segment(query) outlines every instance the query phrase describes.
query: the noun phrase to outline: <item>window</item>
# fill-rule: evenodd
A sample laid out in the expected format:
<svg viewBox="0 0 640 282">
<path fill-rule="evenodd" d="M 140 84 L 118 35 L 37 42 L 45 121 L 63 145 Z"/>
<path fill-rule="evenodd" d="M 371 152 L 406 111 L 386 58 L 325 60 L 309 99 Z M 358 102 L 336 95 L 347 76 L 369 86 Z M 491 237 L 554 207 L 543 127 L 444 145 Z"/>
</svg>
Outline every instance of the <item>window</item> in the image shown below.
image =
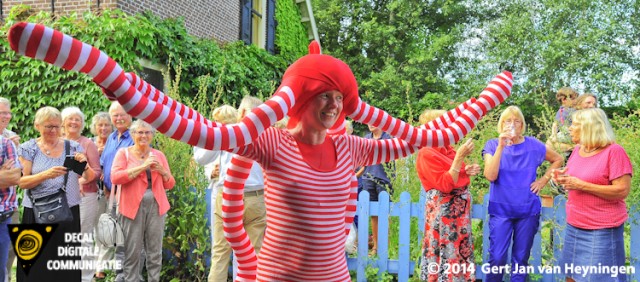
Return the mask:
<svg viewBox="0 0 640 282">
<path fill-rule="evenodd" d="M 159 64 L 155 64 L 148 60 L 144 59 L 138 59 L 139 62 L 142 68 L 137 70 L 137 74 L 144 80 L 156 88 L 166 94 L 167 89 L 167 85 L 164 79 L 163 73 L 165 72 L 166 66 Z"/>
<path fill-rule="evenodd" d="M 274 16 L 275 4 L 275 0 L 241 0 L 241 25 L 240 38 L 247 44 L 253 44 L 259 47 L 263 48 L 274 54 L 275 19 Z"/>
</svg>

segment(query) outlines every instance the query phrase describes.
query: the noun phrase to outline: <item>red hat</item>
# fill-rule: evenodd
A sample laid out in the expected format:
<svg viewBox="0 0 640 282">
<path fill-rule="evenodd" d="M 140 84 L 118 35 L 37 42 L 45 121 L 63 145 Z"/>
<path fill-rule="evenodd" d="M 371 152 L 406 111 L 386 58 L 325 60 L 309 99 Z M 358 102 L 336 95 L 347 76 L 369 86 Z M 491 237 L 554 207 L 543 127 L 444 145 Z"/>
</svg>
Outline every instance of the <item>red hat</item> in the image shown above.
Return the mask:
<svg viewBox="0 0 640 282">
<path fill-rule="evenodd" d="M 329 91 L 336 90 L 343 94 L 343 110 L 333 128 L 337 128 L 342 126 L 345 116 L 354 112 L 358 104 L 359 99 L 357 82 L 349 66 L 341 60 L 328 55 L 318 54 L 319 50 L 318 43 L 314 41 L 310 44 L 309 49 L 312 54 L 307 55 L 299 59 L 290 66 L 284 73 L 281 85 L 276 93 L 280 91 L 283 87 L 288 87 L 292 90 L 295 99 L 295 103 L 288 113 L 290 118 L 287 127 L 291 128 L 295 127 L 307 103 L 317 95 Z"/>
</svg>

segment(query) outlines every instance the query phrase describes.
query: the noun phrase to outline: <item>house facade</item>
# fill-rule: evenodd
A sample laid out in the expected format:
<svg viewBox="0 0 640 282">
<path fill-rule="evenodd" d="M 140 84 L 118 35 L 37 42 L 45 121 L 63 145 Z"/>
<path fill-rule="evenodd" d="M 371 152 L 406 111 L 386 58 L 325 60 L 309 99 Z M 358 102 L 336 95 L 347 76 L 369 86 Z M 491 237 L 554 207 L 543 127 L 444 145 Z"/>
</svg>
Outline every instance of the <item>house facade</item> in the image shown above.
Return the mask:
<svg viewBox="0 0 640 282">
<path fill-rule="evenodd" d="M 17 5 L 29 5 L 34 12 L 46 11 L 55 16 L 63 16 L 75 13 L 81 15 L 88 11 L 96 12 L 107 9 L 119 9 L 130 15 L 149 11 L 161 18 L 171 18 L 182 17 L 188 32 L 192 35 L 202 38 L 211 38 L 223 43 L 239 40 L 243 40 L 246 44 L 254 44 L 273 53 L 273 45 L 275 33 L 275 21 L 274 16 L 275 0 L 187 0 L 183 1 L 167 0 L 24 0 L 0 0 L 1 20 L 5 19 L 13 7 Z"/>
</svg>

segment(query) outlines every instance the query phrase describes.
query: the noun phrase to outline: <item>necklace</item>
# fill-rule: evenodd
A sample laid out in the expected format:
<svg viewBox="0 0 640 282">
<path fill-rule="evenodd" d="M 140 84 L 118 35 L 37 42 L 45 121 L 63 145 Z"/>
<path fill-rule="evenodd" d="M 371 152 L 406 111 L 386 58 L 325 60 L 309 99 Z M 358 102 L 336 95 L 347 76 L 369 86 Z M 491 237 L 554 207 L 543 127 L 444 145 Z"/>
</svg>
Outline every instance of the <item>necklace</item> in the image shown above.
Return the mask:
<svg viewBox="0 0 640 282">
<path fill-rule="evenodd" d="M 140 156 L 140 159 L 145 159 L 149 152 L 149 151 L 144 153 L 137 149 L 138 148 L 133 148 L 136 153 Z"/>
<path fill-rule="evenodd" d="M 46 156 L 51 154 L 51 150 L 56 148 L 59 142 L 59 138 L 58 138 L 55 143 L 55 144 L 50 147 L 52 148 L 45 148 L 45 144 L 46 144 L 42 139 L 41 141 L 41 145 L 45 151 Z"/>
<path fill-rule="evenodd" d="M 589 153 L 595 152 L 596 150 L 600 149 L 600 147 L 596 147 L 590 150 L 588 150 L 585 146 L 584 148 L 584 152 L 588 154 Z"/>
</svg>

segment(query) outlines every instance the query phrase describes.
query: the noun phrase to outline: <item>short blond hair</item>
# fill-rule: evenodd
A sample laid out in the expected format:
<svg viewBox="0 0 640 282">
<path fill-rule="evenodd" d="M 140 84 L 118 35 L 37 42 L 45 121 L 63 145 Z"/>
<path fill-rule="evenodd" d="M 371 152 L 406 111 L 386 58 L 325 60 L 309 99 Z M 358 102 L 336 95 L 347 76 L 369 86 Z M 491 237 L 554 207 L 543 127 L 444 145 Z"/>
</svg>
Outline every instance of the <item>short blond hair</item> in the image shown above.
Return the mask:
<svg viewBox="0 0 640 282">
<path fill-rule="evenodd" d="M 515 106 L 509 106 L 502 112 L 498 121 L 497 127 L 497 131 L 498 133 L 502 133 L 504 129 L 504 125 L 505 119 L 510 118 L 508 117 L 514 116 L 522 122 L 522 133 L 526 132 L 527 125 L 522 112 L 519 107 Z"/>
<path fill-rule="evenodd" d="M 223 105 L 214 109 L 212 112 L 212 118 L 217 122 L 223 123 L 224 124 L 228 124 L 235 123 L 237 120 L 237 115 L 238 111 L 233 107 L 228 105 Z"/>
<path fill-rule="evenodd" d="M 431 121 L 434 120 L 439 117 L 446 113 L 447 112 L 443 110 L 429 109 L 425 109 L 421 115 L 419 117 L 419 121 L 420 125 L 422 125 L 426 124 Z"/>
<path fill-rule="evenodd" d="M 259 106 L 263 103 L 263 101 L 256 97 L 250 96 L 245 96 L 241 101 L 237 111 L 237 120 L 240 121 L 241 119 L 255 108 Z"/>
<path fill-rule="evenodd" d="M 60 111 L 56 108 L 50 106 L 46 106 L 37 110 L 34 120 L 34 126 L 37 126 L 43 124 L 46 120 L 56 119 L 62 123 L 62 117 Z"/>
<path fill-rule="evenodd" d="M 602 148 L 615 142 L 615 134 L 605 112 L 599 108 L 591 108 L 577 111 L 572 114 L 572 126 L 578 124 L 580 131 L 580 144 L 585 147 L 590 148 Z"/>
</svg>

